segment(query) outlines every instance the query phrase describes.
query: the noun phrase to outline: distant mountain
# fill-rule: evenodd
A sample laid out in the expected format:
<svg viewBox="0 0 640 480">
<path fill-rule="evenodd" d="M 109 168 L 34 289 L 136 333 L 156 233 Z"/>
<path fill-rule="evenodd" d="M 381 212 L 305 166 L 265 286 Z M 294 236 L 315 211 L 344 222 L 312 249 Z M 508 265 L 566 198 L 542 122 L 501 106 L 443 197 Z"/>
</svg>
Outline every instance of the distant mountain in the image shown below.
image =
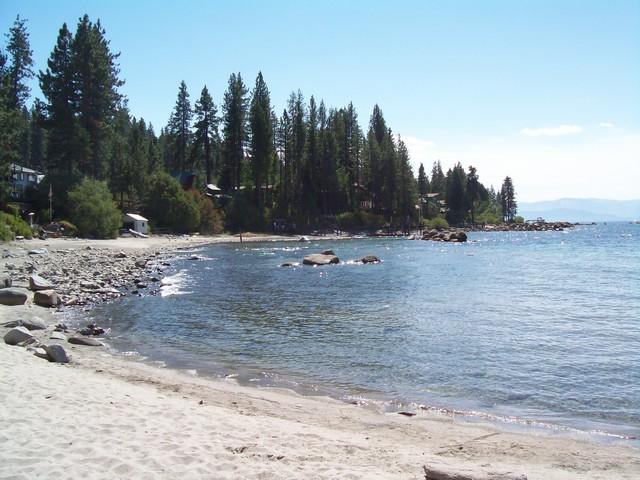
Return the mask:
<svg viewBox="0 0 640 480">
<path fill-rule="evenodd" d="M 600 199 L 563 198 L 551 201 L 529 202 L 518 202 L 518 214 L 527 219 L 533 219 L 541 217 L 549 221 L 587 222 L 596 221 L 623 221 L 640 220 L 640 199 L 624 201 Z"/>
</svg>

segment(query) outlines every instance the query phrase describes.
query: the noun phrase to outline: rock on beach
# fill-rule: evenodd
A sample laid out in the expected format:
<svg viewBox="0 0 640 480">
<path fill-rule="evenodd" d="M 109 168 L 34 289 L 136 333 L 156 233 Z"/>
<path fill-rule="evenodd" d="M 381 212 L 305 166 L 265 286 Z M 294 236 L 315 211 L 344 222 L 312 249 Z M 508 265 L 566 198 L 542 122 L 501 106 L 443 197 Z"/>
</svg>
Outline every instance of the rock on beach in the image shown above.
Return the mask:
<svg viewBox="0 0 640 480">
<path fill-rule="evenodd" d="M 28 294 L 26 290 L 13 287 L 8 288 L 4 288 L 0 289 L 0 304 L 12 306 L 17 305 L 22 305 L 26 303 L 28 298 Z"/>
<path fill-rule="evenodd" d="M 10 329 L 5 335 L 4 338 L 5 343 L 9 345 L 16 345 L 27 340 L 33 338 L 33 335 L 26 327 L 21 326 Z"/>
<path fill-rule="evenodd" d="M 103 343 L 93 338 L 81 336 L 73 336 L 68 339 L 68 342 L 72 344 L 86 346 L 103 346 Z"/>
<path fill-rule="evenodd" d="M 48 290 L 53 288 L 53 284 L 47 280 L 36 274 L 29 275 L 29 288 L 34 291 Z"/>
<path fill-rule="evenodd" d="M 56 292 L 52 290 L 44 290 L 40 291 L 36 291 L 34 295 L 34 303 L 40 306 L 49 308 L 51 307 L 55 307 L 61 304 L 61 302 Z"/>
<path fill-rule="evenodd" d="M 43 346 L 46 352 L 49 360 L 56 363 L 69 363 L 70 360 L 64 348 L 60 345 L 56 344 L 51 344 L 53 345 L 49 345 Z"/>
</svg>

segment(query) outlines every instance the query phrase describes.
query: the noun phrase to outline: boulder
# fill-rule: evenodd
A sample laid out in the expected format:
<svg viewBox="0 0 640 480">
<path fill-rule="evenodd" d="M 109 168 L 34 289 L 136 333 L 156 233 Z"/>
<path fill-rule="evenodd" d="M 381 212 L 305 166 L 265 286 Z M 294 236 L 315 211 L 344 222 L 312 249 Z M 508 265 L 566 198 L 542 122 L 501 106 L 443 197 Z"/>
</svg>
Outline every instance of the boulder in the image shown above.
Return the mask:
<svg viewBox="0 0 640 480">
<path fill-rule="evenodd" d="M 0 304 L 5 305 L 21 305 L 25 304 L 28 298 L 28 294 L 26 290 L 12 287 L 8 288 L 4 288 L 0 289 Z"/>
<path fill-rule="evenodd" d="M 12 280 L 10 276 L 8 275 L 0 275 L 0 289 L 12 287 Z"/>
<path fill-rule="evenodd" d="M 369 255 L 362 257 L 360 261 L 364 264 L 371 263 L 378 263 L 380 262 L 380 258 L 376 256 L 372 255 Z"/>
<path fill-rule="evenodd" d="M 69 358 L 64 348 L 60 345 L 56 344 L 51 344 L 53 345 L 49 345 L 43 346 L 46 352 L 49 360 L 56 363 L 69 363 Z"/>
<path fill-rule="evenodd" d="M 29 339 L 33 338 L 33 335 L 26 327 L 21 326 L 10 329 L 5 335 L 4 338 L 5 343 L 11 345 L 16 345 Z"/>
<path fill-rule="evenodd" d="M 33 318 L 28 318 L 21 320 L 21 325 L 25 327 L 29 330 L 43 330 L 47 328 L 46 322 L 42 319 L 38 317 L 31 317 Z"/>
<path fill-rule="evenodd" d="M 294 267 L 300 264 L 297 263 L 299 262 L 286 262 L 282 264 L 281 263 L 281 267 Z"/>
<path fill-rule="evenodd" d="M 125 252 L 119 251 L 115 256 L 115 258 L 121 259 L 122 258 L 126 258 L 127 256 Z"/>
<path fill-rule="evenodd" d="M 303 257 L 303 264 L 306 265 L 320 266 L 323 265 L 335 264 L 339 263 L 339 258 L 334 255 L 315 254 L 311 254 Z"/>
<path fill-rule="evenodd" d="M 30 255 L 36 255 L 47 254 L 48 252 L 49 251 L 45 248 L 37 248 L 35 249 L 29 250 L 28 253 Z"/>
<path fill-rule="evenodd" d="M 29 275 L 29 288 L 34 291 L 44 290 L 48 290 L 53 288 L 53 284 L 47 280 L 40 276 L 36 274 Z"/>
<path fill-rule="evenodd" d="M 99 341 L 93 338 L 81 336 L 73 336 L 68 339 L 68 342 L 72 344 L 78 345 L 89 346 L 103 346 L 103 344 Z"/>
<path fill-rule="evenodd" d="M 135 266 L 139 268 L 145 268 L 147 263 L 147 260 L 143 259 L 142 260 L 138 260 L 135 262 Z"/>
<path fill-rule="evenodd" d="M 40 358 L 46 359 L 49 360 L 49 357 L 45 349 L 46 348 L 40 347 L 35 348 L 31 347 L 27 347 L 27 351 L 32 351 L 34 355 Z"/>
<path fill-rule="evenodd" d="M 320 253 L 323 255 L 335 255 L 335 254 L 332 249 L 331 251 L 329 248 L 329 250 L 325 250 Z"/>
<path fill-rule="evenodd" d="M 57 294 L 54 290 L 44 290 L 40 291 L 36 291 L 34 295 L 34 304 L 44 307 L 53 307 L 58 306 L 61 302 Z"/>
<path fill-rule="evenodd" d="M 58 340 L 67 341 L 67 337 L 62 333 L 57 331 L 53 331 L 55 332 L 52 332 L 49 338 L 53 340 Z"/>
</svg>

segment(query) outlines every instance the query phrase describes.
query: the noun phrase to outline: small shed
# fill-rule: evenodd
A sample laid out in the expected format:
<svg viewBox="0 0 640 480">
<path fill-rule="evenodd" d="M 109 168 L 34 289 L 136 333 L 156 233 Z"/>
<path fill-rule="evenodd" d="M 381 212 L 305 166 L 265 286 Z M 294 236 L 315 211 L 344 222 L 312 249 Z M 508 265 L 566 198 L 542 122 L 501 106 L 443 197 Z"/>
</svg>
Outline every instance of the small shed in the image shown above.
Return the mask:
<svg viewBox="0 0 640 480">
<path fill-rule="evenodd" d="M 127 213 L 124 217 L 124 226 L 126 229 L 130 229 L 143 234 L 148 234 L 148 219 L 137 214 L 131 213 Z"/>
</svg>

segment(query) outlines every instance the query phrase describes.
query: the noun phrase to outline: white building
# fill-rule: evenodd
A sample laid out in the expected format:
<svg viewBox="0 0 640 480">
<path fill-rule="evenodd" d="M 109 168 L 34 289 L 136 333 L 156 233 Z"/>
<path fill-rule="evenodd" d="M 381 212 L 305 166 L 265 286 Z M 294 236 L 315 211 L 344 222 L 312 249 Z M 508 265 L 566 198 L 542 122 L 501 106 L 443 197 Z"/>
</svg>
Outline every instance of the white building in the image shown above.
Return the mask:
<svg viewBox="0 0 640 480">
<path fill-rule="evenodd" d="M 148 220 L 140 215 L 131 213 L 127 213 L 124 217 L 124 227 L 146 235 L 148 232 Z"/>
</svg>

